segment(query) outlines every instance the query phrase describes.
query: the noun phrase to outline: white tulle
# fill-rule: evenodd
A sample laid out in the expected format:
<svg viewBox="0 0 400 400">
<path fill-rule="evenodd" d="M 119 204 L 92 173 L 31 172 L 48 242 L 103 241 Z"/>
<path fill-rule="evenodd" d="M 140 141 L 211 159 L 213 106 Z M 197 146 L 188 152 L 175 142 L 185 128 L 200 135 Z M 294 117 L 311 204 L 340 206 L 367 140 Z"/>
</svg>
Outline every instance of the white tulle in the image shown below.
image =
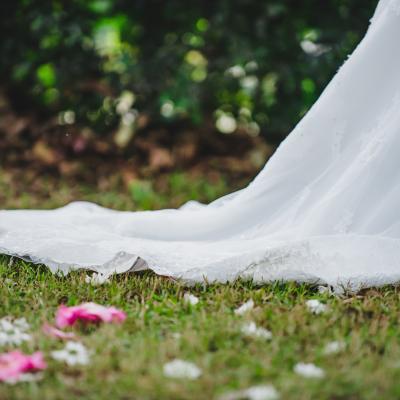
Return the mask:
<svg viewBox="0 0 400 400">
<path fill-rule="evenodd" d="M 240 277 L 253 279 L 258 282 L 267 282 L 276 280 L 323 283 L 335 286 L 346 285 L 354 287 L 389 284 L 400 281 L 400 46 L 400 0 L 381 0 L 366 36 L 334 78 L 311 110 L 282 144 L 255 180 L 246 188 L 206 206 L 190 204 L 178 210 L 166 210 L 147 212 L 122 212 L 105 209 L 93 204 L 80 202 L 52 211 L 21 210 L 0 212 L 0 252 L 47 265 L 54 271 L 60 270 L 64 272 L 79 268 L 91 269 L 106 275 L 149 268 L 159 274 L 190 281 L 227 282 Z"/>
</svg>

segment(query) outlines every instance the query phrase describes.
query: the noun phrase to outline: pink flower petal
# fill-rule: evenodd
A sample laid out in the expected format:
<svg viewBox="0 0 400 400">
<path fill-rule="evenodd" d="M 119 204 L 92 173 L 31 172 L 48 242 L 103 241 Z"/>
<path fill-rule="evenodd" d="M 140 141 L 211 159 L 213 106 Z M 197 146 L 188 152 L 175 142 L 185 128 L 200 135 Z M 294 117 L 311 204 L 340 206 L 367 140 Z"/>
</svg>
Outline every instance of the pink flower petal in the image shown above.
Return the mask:
<svg viewBox="0 0 400 400">
<path fill-rule="evenodd" d="M 126 318 L 126 314 L 122 311 L 119 310 L 114 307 L 106 307 L 95 303 L 89 302 L 77 306 L 69 307 L 62 305 L 58 309 L 56 317 L 56 326 L 61 329 L 65 327 L 74 325 L 77 320 L 88 322 L 97 322 L 116 323 L 123 322 Z"/>
<path fill-rule="evenodd" d="M 59 339 L 64 340 L 69 340 L 76 339 L 76 336 L 74 332 L 65 332 L 53 326 L 52 326 L 47 323 L 45 323 L 42 327 L 42 331 L 48 336 Z"/>
<path fill-rule="evenodd" d="M 44 360 L 43 356 L 41 352 L 37 352 L 31 355 L 26 355 L 18 350 L 11 352 L 0 354 L 0 381 L 16 381 L 25 373 L 35 371 L 42 370 L 46 368 L 46 364 Z"/>
</svg>

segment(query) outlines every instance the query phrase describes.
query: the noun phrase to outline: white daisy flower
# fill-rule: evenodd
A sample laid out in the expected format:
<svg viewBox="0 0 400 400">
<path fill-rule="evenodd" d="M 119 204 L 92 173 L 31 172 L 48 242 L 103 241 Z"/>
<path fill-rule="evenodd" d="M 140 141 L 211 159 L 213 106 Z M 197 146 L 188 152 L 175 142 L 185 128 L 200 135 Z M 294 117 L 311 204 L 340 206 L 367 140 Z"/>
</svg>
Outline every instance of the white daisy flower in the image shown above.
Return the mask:
<svg viewBox="0 0 400 400">
<path fill-rule="evenodd" d="M 257 327 L 257 325 L 253 322 L 252 322 L 242 325 L 241 333 L 245 335 L 245 336 L 262 339 L 269 340 L 272 338 L 272 333 L 268 330 L 262 327 Z"/>
<path fill-rule="evenodd" d="M 294 368 L 294 372 L 306 378 L 323 378 L 325 375 L 325 371 L 322 369 L 311 363 L 297 363 Z"/>
<path fill-rule="evenodd" d="M 52 358 L 58 361 L 62 361 L 66 363 L 66 364 L 70 366 L 81 365 L 88 365 L 90 358 L 90 353 L 83 344 L 78 342 L 68 341 L 65 346 L 64 349 L 56 351 L 51 352 Z"/>
<path fill-rule="evenodd" d="M 31 340 L 31 335 L 26 332 L 30 327 L 25 318 L 21 318 L 13 320 L 12 318 L 8 316 L 0 319 L 0 346 L 13 345 L 19 345 L 24 342 Z"/>
<path fill-rule="evenodd" d="M 21 317 L 23 318 L 18 318 L 13 321 L 14 326 L 15 326 L 21 330 L 22 331 L 26 331 L 30 329 L 30 326 L 25 318 Z"/>
<path fill-rule="evenodd" d="M 5 317 L 1 319 L 0 320 L 0 330 L 3 332 L 8 332 L 13 330 L 14 329 L 14 325 L 12 324 L 11 319 L 10 317 Z"/>
<path fill-rule="evenodd" d="M 324 313 L 327 309 L 327 305 L 323 303 L 316 299 L 313 299 L 306 301 L 306 305 L 310 312 L 314 313 L 315 314 L 319 314 Z"/>
<path fill-rule="evenodd" d="M 165 376 L 169 378 L 182 379 L 187 379 L 194 380 L 200 377 L 202 373 L 201 369 L 194 364 L 193 363 L 178 359 L 172 361 L 165 364 L 163 368 L 164 377 Z"/>
<path fill-rule="evenodd" d="M 185 293 L 183 297 L 184 304 L 185 303 L 193 306 L 198 304 L 199 302 L 199 298 L 189 293 Z"/>
<path fill-rule="evenodd" d="M 243 315 L 250 311 L 254 308 L 254 301 L 251 299 L 250 299 L 235 310 L 234 313 L 237 315 Z"/>
<path fill-rule="evenodd" d="M 324 348 L 323 353 L 326 355 L 336 354 L 340 352 L 345 349 L 346 345 L 345 342 L 341 341 L 334 341 L 327 343 L 325 347 Z"/>
<path fill-rule="evenodd" d="M 226 394 L 220 397 L 219 400 L 244 400 L 242 399 L 251 400 L 279 400 L 280 396 L 277 390 L 271 385 L 260 385 L 256 386 L 250 387 L 246 389 L 233 392 Z"/>
</svg>

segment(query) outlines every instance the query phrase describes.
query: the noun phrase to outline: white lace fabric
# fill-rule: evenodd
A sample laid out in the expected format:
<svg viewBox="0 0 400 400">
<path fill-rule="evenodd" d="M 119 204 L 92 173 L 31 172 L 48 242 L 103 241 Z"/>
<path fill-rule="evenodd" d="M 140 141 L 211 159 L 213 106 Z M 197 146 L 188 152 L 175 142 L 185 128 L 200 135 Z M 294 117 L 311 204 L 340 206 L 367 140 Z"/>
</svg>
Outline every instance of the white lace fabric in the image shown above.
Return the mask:
<svg viewBox="0 0 400 400">
<path fill-rule="evenodd" d="M 254 181 L 246 188 L 206 206 L 190 204 L 180 209 L 145 212 L 122 212 L 110 210 L 86 202 L 76 202 L 59 209 L 48 211 L 26 210 L 0 211 L 0 252 L 47 265 L 53 271 L 67 272 L 79 268 L 90 269 L 106 275 L 148 268 L 159 274 L 191 282 L 208 281 L 228 282 L 240 277 L 253 279 L 260 283 L 278 280 L 323 283 L 338 287 L 344 285 L 355 288 L 396 283 L 400 280 L 400 175 L 399 162 L 400 140 L 400 0 L 381 0 L 365 37 L 353 54 L 338 72 L 314 106 L 282 144 Z"/>
</svg>

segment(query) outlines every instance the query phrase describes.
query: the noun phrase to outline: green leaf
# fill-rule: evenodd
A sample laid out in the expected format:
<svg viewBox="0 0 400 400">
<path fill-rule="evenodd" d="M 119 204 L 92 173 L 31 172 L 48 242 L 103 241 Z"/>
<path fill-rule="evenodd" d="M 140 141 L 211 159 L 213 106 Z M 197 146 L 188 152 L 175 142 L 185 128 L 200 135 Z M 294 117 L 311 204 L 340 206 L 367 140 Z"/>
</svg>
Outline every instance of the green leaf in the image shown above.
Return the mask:
<svg viewBox="0 0 400 400">
<path fill-rule="evenodd" d="M 56 74 L 54 66 L 52 63 L 42 64 L 37 70 L 36 74 L 38 79 L 43 86 L 48 87 L 52 87 L 55 85 L 56 81 Z"/>
</svg>

